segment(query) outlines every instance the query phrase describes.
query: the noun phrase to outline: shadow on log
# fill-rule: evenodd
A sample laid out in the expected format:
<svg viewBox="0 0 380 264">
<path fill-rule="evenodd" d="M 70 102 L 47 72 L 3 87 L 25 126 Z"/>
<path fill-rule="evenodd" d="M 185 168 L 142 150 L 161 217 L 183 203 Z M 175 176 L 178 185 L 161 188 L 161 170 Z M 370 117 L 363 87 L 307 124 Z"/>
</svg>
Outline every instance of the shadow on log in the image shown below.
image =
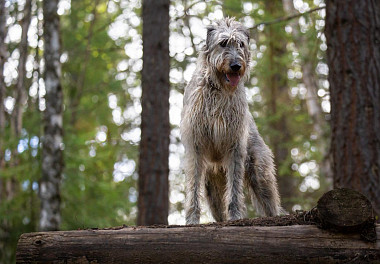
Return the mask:
<svg viewBox="0 0 380 264">
<path fill-rule="evenodd" d="M 338 189 L 327 193 L 319 200 L 317 207 L 310 211 L 279 217 L 249 219 L 220 223 L 213 223 L 204 225 L 186 226 L 120 227 L 116 228 L 32 233 L 22 235 L 19 240 L 16 258 L 18 263 L 380 263 L 380 242 L 377 238 L 380 234 L 380 225 L 375 225 L 371 205 L 365 197 L 353 191 L 345 189 Z M 320 228 L 327 228 L 331 230 L 324 230 Z M 353 201 L 350 197 L 356 197 Z"/>
</svg>

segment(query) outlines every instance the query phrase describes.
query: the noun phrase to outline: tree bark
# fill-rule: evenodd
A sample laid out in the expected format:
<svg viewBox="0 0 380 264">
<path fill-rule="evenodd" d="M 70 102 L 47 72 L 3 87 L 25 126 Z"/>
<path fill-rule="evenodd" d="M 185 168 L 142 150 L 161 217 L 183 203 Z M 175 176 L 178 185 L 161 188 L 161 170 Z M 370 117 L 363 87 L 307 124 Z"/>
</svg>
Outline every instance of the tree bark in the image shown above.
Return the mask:
<svg viewBox="0 0 380 264">
<path fill-rule="evenodd" d="M 380 92 L 380 50 L 379 46 L 380 36 L 380 2 L 375 0 L 367 0 L 359 1 L 331 0 L 326 2 L 326 24 L 325 33 L 328 47 L 327 54 L 329 69 L 329 76 L 331 103 L 331 116 L 332 136 L 331 149 L 333 157 L 334 187 L 345 187 L 355 189 L 367 196 L 372 203 L 376 214 L 380 215 Z"/>
<path fill-rule="evenodd" d="M 168 210 L 169 206 L 168 197 L 168 176 L 169 168 L 168 164 L 169 148 L 169 135 L 170 131 L 169 116 L 169 92 L 170 88 L 169 79 L 169 68 L 170 64 L 169 51 L 169 0 L 144 0 L 142 13 L 143 21 L 143 58 L 142 81 L 142 110 L 141 135 L 139 165 L 139 179 L 138 216 L 137 223 L 140 225 L 163 224 L 167 224 Z"/>
<path fill-rule="evenodd" d="M 43 231 L 58 230 L 61 218 L 60 213 L 60 185 L 61 177 L 64 165 L 63 162 L 63 129 L 62 125 L 63 119 L 63 98 L 62 89 L 60 81 L 61 72 L 60 57 L 60 44 L 59 17 L 57 13 L 57 8 L 59 0 L 43 0 L 44 26 L 44 50 L 45 70 L 46 108 L 44 112 L 44 131 L 42 155 L 42 178 L 40 184 L 39 193 L 41 201 L 41 207 L 39 229 Z"/>
</svg>

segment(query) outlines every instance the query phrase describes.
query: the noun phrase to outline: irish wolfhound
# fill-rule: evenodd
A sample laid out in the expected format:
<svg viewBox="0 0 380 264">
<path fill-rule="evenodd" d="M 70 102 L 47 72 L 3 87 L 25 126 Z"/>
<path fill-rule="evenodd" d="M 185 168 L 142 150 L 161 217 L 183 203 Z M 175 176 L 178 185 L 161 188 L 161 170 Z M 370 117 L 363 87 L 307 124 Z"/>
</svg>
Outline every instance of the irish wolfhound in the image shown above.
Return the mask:
<svg viewBox="0 0 380 264">
<path fill-rule="evenodd" d="M 251 197 L 259 213 L 268 216 L 278 215 L 281 211 L 280 200 L 278 192 L 272 153 L 263 140 L 249 111 L 245 93 L 244 83 L 249 77 L 249 65 L 250 59 L 248 30 L 230 17 L 217 22 L 217 26 L 208 26 L 206 44 L 200 52 L 195 72 L 185 90 L 181 124 L 181 135 L 185 150 L 186 198 L 186 224 L 198 224 L 200 219 L 200 196 L 201 186 L 205 186 L 206 195 L 213 216 L 216 221 L 234 220 L 243 218 L 246 212 L 243 189 L 245 183 L 249 186 Z"/>
</svg>

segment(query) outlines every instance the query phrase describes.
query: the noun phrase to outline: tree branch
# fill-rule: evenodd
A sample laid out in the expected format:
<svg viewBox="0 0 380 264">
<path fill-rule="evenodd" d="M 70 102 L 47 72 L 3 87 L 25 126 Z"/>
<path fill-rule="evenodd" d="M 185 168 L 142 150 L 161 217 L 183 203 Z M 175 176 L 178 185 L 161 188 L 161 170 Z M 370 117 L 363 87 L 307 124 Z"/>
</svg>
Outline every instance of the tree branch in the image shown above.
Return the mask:
<svg viewBox="0 0 380 264">
<path fill-rule="evenodd" d="M 254 30 L 258 28 L 259 26 L 264 25 L 270 25 L 274 24 L 291 20 L 295 18 L 297 18 L 307 14 L 312 13 L 319 10 L 325 9 L 325 6 L 320 6 L 322 7 L 319 7 L 311 9 L 310 10 L 303 13 L 300 13 L 284 17 L 282 17 L 275 19 L 271 21 L 263 22 L 257 24 L 253 26 L 250 30 Z"/>
</svg>

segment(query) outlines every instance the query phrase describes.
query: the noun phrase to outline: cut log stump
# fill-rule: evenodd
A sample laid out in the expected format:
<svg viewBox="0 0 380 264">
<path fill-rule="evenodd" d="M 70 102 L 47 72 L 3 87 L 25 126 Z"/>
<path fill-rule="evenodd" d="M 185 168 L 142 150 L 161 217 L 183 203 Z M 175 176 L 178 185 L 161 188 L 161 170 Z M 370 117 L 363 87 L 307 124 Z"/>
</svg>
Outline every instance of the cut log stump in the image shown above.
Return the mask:
<svg viewBox="0 0 380 264">
<path fill-rule="evenodd" d="M 364 195 L 354 190 L 342 188 L 333 190 L 326 193 L 319 199 L 317 207 L 318 218 L 323 229 L 330 229 L 345 232 L 361 232 L 362 238 L 372 242 L 376 241 L 376 234 L 374 224 L 375 219 L 371 203 Z"/>
<path fill-rule="evenodd" d="M 43 232 L 24 234 L 19 239 L 16 258 L 18 263 L 380 263 L 380 225 L 375 225 L 370 202 L 357 202 L 357 206 L 352 206 L 356 203 L 343 197 L 348 197 L 342 192 L 351 192 L 344 189 L 338 189 L 324 195 L 312 211 L 287 216 L 238 220 L 229 222 L 190 226 L 170 226 L 126 227 L 72 231 Z M 357 216 L 357 220 L 347 219 L 339 214 L 343 212 L 351 218 Z M 375 232 L 370 239 L 362 235 L 367 232 Z M 359 213 L 350 212 L 358 208 L 363 211 Z M 369 206 L 370 213 L 362 208 Z M 356 196 L 355 201 L 360 200 L 360 196 Z M 337 203 L 337 207 L 329 203 Z M 326 227 L 331 230 L 322 230 Z"/>
</svg>

